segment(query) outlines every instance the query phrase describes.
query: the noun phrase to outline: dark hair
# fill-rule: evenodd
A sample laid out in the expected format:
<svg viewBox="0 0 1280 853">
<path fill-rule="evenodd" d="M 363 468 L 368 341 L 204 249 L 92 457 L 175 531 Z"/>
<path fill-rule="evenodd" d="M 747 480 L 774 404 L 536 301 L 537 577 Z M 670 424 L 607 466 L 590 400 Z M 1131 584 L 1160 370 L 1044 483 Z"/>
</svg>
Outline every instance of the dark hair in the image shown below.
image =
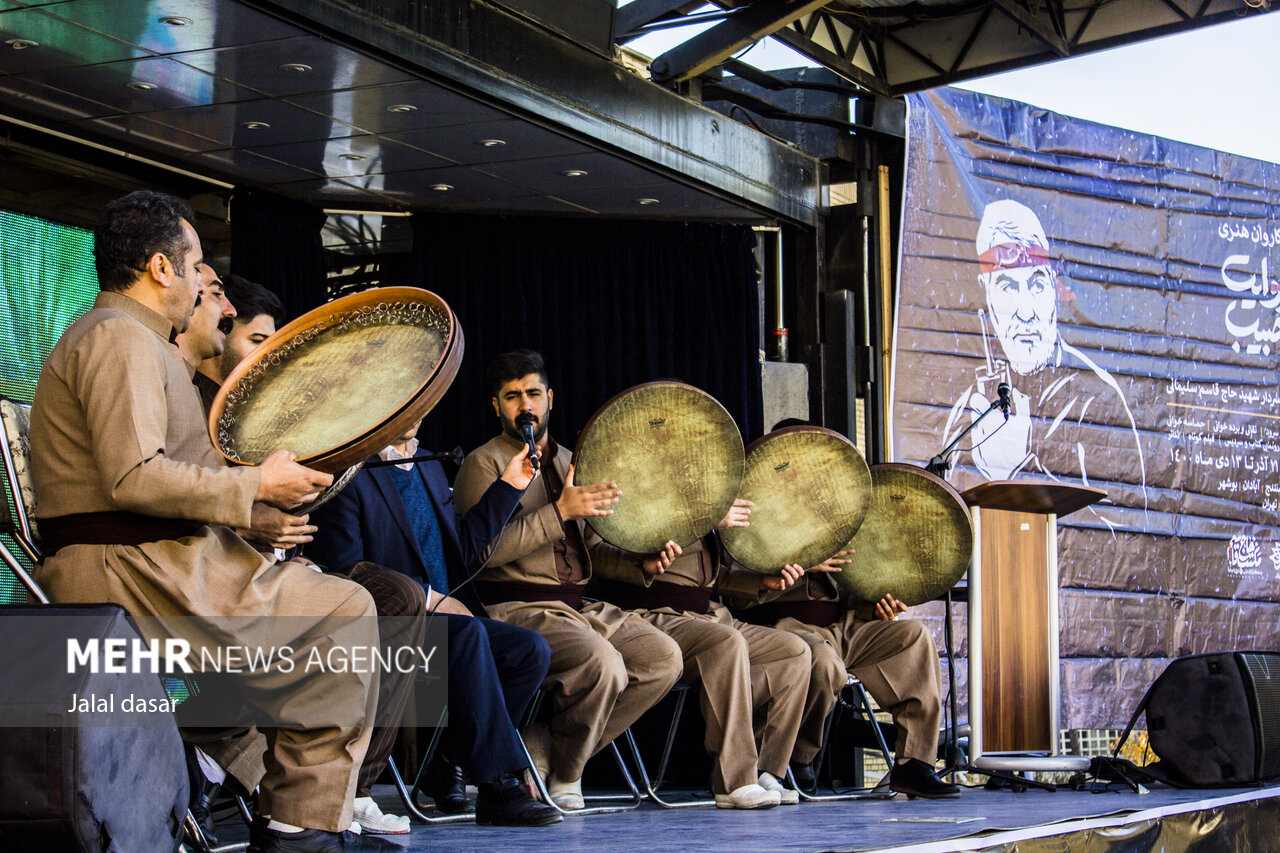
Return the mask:
<svg viewBox="0 0 1280 853">
<path fill-rule="evenodd" d="M 229 274 L 222 279 L 225 295 L 235 308 L 239 319 L 246 323 L 263 314 L 270 315 L 278 328 L 284 324 L 285 316 L 283 305 L 279 297 L 262 285 L 235 274 Z"/>
<path fill-rule="evenodd" d="M 797 418 L 786 418 L 773 425 L 771 432 L 790 427 L 805 426 L 812 426 L 813 424 L 809 421 Z"/>
<path fill-rule="evenodd" d="M 100 289 L 104 291 L 122 291 L 128 289 L 146 269 L 147 262 L 155 253 L 163 253 L 179 270 L 184 266 L 188 247 L 181 220 L 193 223 L 195 215 L 187 204 L 167 194 L 143 190 L 133 192 L 112 201 L 103 207 L 95 227 L 93 252 Z"/>
<path fill-rule="evenodd" d="M 539 374 L 544 385 L 549 387 L 548 374 L 543 356 L 538 352 L 528 349 L 519 349 L 499 354 L 490 364 L 486 372 L 485 380 L 493 396 L 497 397 L 502 386 L 506 383 L 534 373 Z"/>
</svg>

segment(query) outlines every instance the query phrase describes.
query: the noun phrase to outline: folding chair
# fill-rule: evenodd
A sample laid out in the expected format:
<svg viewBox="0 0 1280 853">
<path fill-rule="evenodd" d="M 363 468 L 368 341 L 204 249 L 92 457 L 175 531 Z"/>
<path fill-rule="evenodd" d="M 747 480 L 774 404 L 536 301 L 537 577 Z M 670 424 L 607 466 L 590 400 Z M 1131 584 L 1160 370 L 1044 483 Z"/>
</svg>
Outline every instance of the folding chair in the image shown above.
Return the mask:
<svg viewBox="0 0 1280 853">
<path fill-rule="evenodd" d="M 849 716 L 861 725 L 869 727 L 874 736 L 874 742 L 889 769 L 893 768 L 893 757 L 864 685 L 850 673 L 838 699 L 837 704 L 825 723 L 822 745 L 814 761 L 815 777 L 820 776 L 824 763 L 830 765 L 831 736 L 838 718 Z M 872 787 L 859 787 L 843 790 L 835 790 L 830 794 L 817 794 L 816 786 L 810 791 L 806 791 L 797 784 L 793 774 L 788 767 L 788 780 L 804 801 L 831 801 L 893 798 L 895 793 L 887 788 L 885 780 Z M 860 765 L 855 783 L 861 784 L 861 769 Z"/>
<path fill-rule="evenodd" d="M 437 748 L 447 712 L 447 707 L 442 712 L 421 761 L 411 789 L 407 787 L 394 758 L 388 756 L 388 768 L 392 776 L 393 783 L 404 806 L 413 818 L 425 824 L 444 824 L 476 821 L 474 812 L 451 815 L 441 814 L 432 816 L 425 813 L 419 804 L 418 798 L 422 793 L 423 778 L 427 767 Z"/>
<path fill-rule="evenodd" d="M 579 816 L 630 811 L 636 809 L 644 799 L 627 768 L 624 760 L 615 740 L 610 742 L 606 748 L 610 751 L 622 779 L 629 790 L 629 794 L 608 794 L 584 795 L 585 802 L 623 803 L 619 805 L 588 806 L 582 809 L 572 810 L 563 810 L 552 801 L 544 779 L 534 763 L 521 735 L 520 743 L 531 771 L 531 775 L 538 792 L 543 800 L 566 816 Z M 521 727 L 535 720 L 541 708 L 545 693 L 541 689 L 534 695 Z"/>
<path fill-rule="evenodd" d="M 658 767 L 656 778 L 652 780 L 643 761 L 636 739 L 630 728 L 625 731 L 624 735 L 641 781 L 645 796 L 660 807 L 670 809 L 715 806 L 715 798 L 672 801 L 665 799 L 658 793 L 663 783 L 677 732 L 689 693 L 696 689 L 696 685 L 677 681 L 668 695 L 674 697 L 674 705 Z"/>
<path fill-rule="evenodd" d="M 42 557 L 35 520 L 36 492 L 30 472 L 30 447 L 29 442 L 30 406 L 0 397 L 0 457 L 3 461 L 4 502 L 0 510 L 0 560 L 32 599 L 40 604 L 50 604 L 50 600 L 34 579 L 32 573 Z M 201 853 L 232 853 L 247 849 L 247 841 L 214 847 L 209 844 L 198 823 L 188 810 L 183 823 L 187 842 Z M 192 683 L 162 677 L 166 693 L 173 698 L 180 699 L 198 692 Z M 16 544 L 20 557 L 8 547 L 9 543 Z M 3 603 L 26 603 L 11 600 L 11 593 Z"/>
</svg>

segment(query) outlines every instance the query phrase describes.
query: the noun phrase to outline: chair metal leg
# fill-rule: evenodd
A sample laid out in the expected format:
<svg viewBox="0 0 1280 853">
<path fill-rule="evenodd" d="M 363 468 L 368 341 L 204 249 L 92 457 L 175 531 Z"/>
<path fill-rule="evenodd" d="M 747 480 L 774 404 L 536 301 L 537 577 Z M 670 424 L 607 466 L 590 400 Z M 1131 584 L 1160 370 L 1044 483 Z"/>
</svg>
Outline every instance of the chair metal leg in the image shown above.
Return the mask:
<svg viewBox="0 0 1280 853">
<path fill-rule="evenodd" d="M 188 810 L 184 816 L 183 823 L 183 845 L 189 845 L 199 853 L 236 853 L 248 849 L 248 842 L 237 842 L 216 846 L 210 845 L 199 824 Z"/>
<path fill-rule="evenodd" d="M 474 812 L 452 815 L 445 815 L 429 816 L 421 810 L 415 801 L 415 795 L 418 789 L 418 784 L 416 780 L 412 794 L 407 787 L 393 758 L 388 757 L 388 768 L 392 774 L 393 783 L 406 809 L 414 819 L 426 824 L 441 824 L 471 822 L 476 821 Z"/>
<path fill-rule="evenodd" d="M 50 600 L 14 555 L 0 542 L 0 560 L 27 590 L 29 595 L 37 602 L 41 604 L 49 604 Z M 15 536 L 15 541 L 22 543 Z"/>
<path fill-rule="evenodd" d="M 249 808 L 248 803 L 245 798 L 237 795 L 235 799 L 237 810 L 246 826 L 252 826 L 253 816 Z"/>
<path fill-rule="evenodd" d="M 561 808 L 553 802 L 544 780 L 535 765 L 521 736 L 519 741 L 535 786 L 542 800 L 566 816 L 580 816 L 630 811 L 636 809 L 641 803 L 643 798 L 628 770 L 615 741 L 610 743 L 606 748 L 610 750 L 623 780 L 631 793 L 619 795 L 596 795 L 584 796 L 585 802 L 626 800 L 624 805 L 589 806 L 583 809 L 567 810 Z"/>
<path fill-rule="evenodd" d="M 865 687 L 860 681 L 854 680 L 851 685 L 855 690 L 867 719 L 870 723 L 874 733 L 884 761 L 890 769 L 893 765 L 893 756 L 881 729 L 875 718 L 874 711 Z"/>
<path fill-rule="evenodd" d="M 715 806 L 715 799 L 698 799 L 676 802 L 663 799 L 658 793 L 664 781 L 679 724 L 682 718 L 688 694 L 693 688 L 688 684 L 678 683 L 671 689 L 675 697 L 675 706 L 672 713 L 660 760 L 656 778 L 651 780 L 632 731 L 628 728 L 624 733 L 633 761 L 639 775 L 646 797 L 660 807 L 668 809 Z"/>
<path fill-rule="evenodd" d="M 440 824 L 472 822 L 476 819 L 473 811 L 455 815 L 427 815 L 418 804 L 418 798 L 421 793 L 424 774 L 429 763 L 437 748 L 447 711 L 446 707 L 441 712 L 430 741 L 420 763 L 411 788 L 407 786 L 393 758 L 388 757 L 388 766 L 392 775 L 393 783 L 404 806 L 412 818 L 426 824 Z"/>
<path fill-rule="evenodd" d="M 667 809 L 674 809 L 711 806 L 715 805 L 715 799 L 699 799 L 676 802 L 665 800 L 656 792 L 661 785 L 661 775 L 657 784 L 651 783 L 646 767 L 643 761 L 636 741 L 631 731 L 627 729 L 624 733 L 633 760 L 639 774 L 645 796 L 660 807 Z M 664 753 L 662 766 L 665 767 L 668 754 Z M 675 724 L 673 720 L 673 729 Z"/>
<path fill-rule="evenodd" d="M 787 778 L 792 787 L 796 789 L 801 799 L 807 801 L 834 801 L 880 799 L 893 799 L 897 794 L 888 788 L 884 780 L 872 787 L 864 787 L 842 790 L 835 790 L 830 794 L 816 794 L 817 788 L 808 793 L 798 785 L 790 768 L 787 769 Z M 871 705 L 864 686 L 857 680 L 851 677 L 845 687 L 853 687 L 861 706 L 857 712 L 870 722 L 887 767 L 892 768 L 893 759 Z M 826 723 L 822 746 L 818 756 L 815 760 L 815 766 L 820 768 L 822 760 L 828 754 L 835 715 L 840 710 L 838 705 Z"/>
</svg>

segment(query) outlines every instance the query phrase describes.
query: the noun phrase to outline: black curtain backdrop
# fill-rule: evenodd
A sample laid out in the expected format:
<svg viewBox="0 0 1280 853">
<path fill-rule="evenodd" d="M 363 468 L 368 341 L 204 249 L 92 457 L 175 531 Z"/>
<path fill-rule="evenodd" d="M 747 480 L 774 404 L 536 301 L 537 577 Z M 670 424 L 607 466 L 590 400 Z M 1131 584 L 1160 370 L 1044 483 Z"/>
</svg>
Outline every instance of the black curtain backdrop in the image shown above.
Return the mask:
<svg viewBox="0 0 1280 853">
<path fill-rule="evenodd" d="M 287 319 L 292 319 L 321 304 L 326 300 L 326 270 L 321 233 L 327 217 L 321 208 L 264 191 L 236 189 L 230 207 L 232 250 L 230 261 L 231 272 L 263 285 L 281 297 Z"/>
<path fill-rule="evenodd" d="M 486 367 L 498 353 L 523 346 L 545 355 L 555 397 L 549 433 L 571 450 L 584 423 L 608 398 L 638 383 L 675 378 L 707 391 L 726 407 L 748 442 L 762 433 L 761 373 L 756 339 L 758 314 L 753 232 L 747 226 L 428 214 L 413 217 L 414 250 L 410 281 L 384 283 L 421 286 L 442 296 L 455 311 L 465 335 L 464 361 L 450 391 L 424 421 L 421 437 L 425 447 L 474 449 L 497 433 L 498 426 L 483 379 Z"/>
</svg>

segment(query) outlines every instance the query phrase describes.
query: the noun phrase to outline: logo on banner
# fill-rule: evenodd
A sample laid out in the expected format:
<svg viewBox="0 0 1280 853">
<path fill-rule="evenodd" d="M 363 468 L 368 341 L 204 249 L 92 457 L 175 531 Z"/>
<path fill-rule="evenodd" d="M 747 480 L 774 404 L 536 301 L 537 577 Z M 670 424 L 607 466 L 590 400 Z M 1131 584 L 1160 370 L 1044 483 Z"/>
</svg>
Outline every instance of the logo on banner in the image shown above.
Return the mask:
<svg viewBox="0 0 1280 853">
<path fill-rule="evenodd" d="M 1261 568 L 1263 557 L 1261 544 L 1256 537 L 1246 534 L 1236 534 L 1229 541 L 1227 550 L 1228 566 L 1228 574 L 1233 577 L 1262 577 Z M 1275 554 L 1273 549 L 1272 557 L 1274 562 Z"/>
</svg>

